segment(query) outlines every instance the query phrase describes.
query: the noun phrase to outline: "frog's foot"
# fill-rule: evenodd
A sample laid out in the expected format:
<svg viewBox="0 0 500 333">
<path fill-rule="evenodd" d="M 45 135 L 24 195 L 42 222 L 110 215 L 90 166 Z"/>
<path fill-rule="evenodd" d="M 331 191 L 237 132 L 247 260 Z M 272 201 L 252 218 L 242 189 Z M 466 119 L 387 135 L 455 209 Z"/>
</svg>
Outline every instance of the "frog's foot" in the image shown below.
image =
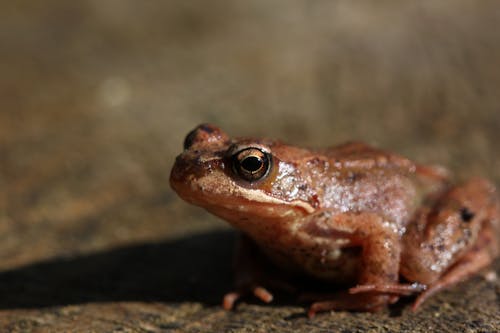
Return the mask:
<svg viewBox="0 0 500 333">
<path fill-rule="evenodd" d="M 437 281 L 421 294 L 417 298 L 412 307 L 413 312 L 417 310 L 423 302 L 436 293 L 441 290 L 451 286 L 463 280 L 489 265 L 493 259 L 492 255 L 489 249 L 485 246 L 483 247 L 477 246 L 473 248 L 465 255 L 446 273 Z M 482 244 L 486 244 L 489 240 L 483 240 Z"/>
<path fill-rule="evenodd" d="M 333 310 L 337 310 L 341 311 L 345 310 L 377 312 L 383 310 L 387 304 L 394 303 L 399 298 L 396 296 L 380 295 L 376 295 L 368 293 L 352 294 L 345 292 L 342 292 L 335 294 L 333 298 L 327 300 L 323 297 L 321 297 L 322 300 L 313 303 L 310 307 L 308 313 L 308 317 L 311 318 L 315 316 L 319 312 L 323 312 Z"/>
<path fill-rule="evenodd" d="M 417 293 L 419 293 L 427 289 L 427 285 L 415 282 L 411 284 L 381 284 L 383 285 L 370 284 L 356 285 L 358 286 L 349 289 L 349 294 L 357 294 L 369 292 L 374 293 L 400 295 L 408 296 Z"/>
<path fill-rule="evenodd" d="M 269 303 L 273 301 L 274 297 L 268 288 L 262 286 L 265 285 L 277 290 L 283 291 L 291 294 L 296 292 L 296 288 L 295 286 L 284 281 L 270 276 L 258 278 L 255 277 L 236 281 L 236 290 L 225 294 L 222 305 L 225 310 L 230 310 L 234 308 L 234 304 L 240 299 L 249 295 L 252 295 L 265 303 Z"/>
<path fill-rule="evenodd" d="M 225 310 L 230 310 L 234 308 L 234 305 L 238 299 L 251 293 L 252 294 L 263 302 L 268 303 L 272 302 L 273 298 L 274 298 L 273 294 L 263 287 L 258 285 L 254 285 L 247 288 L 241 288 L 237 291 L 232 292 L 228 293 L 224 296 L 222 305 Z"/>
</svg>

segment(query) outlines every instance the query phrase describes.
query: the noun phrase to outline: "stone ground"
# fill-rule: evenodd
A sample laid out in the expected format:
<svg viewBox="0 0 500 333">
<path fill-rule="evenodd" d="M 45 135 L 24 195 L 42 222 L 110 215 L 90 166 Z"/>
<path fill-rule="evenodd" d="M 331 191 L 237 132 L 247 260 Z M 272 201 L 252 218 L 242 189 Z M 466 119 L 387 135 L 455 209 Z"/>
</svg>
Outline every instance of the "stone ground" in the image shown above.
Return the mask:
<svg viewBox="0 0 500 333">
<path fill-rule="evenodd" d="M 353 139 L 364 140 L 423 162 L 448 165 L 460 179 L 468 175 L 485 175 L 500 185 L 500 157 L 498 146 L 500 127 L 500 5 L 495 1 L 398 1 L 360 2 L 280 0 L 234 1 L 83 1 L 48 0 L 41 2 L 3 1 L 0 8 L 0 332 L 493 332 L 500 331 L 500 281 L 489 282 L 478 276 L 432 298 L 418 313 L 410 313 L 407 300 L 381 314 L 339 312 L 322 314 L 313 320 L 306 319 L 303 307 L 285 298 L 272 307 L 250 302 L 240 304 L 235 312 L 225 312 L 218 306 L 221 295 L 231 287 L 230 264 L 234 233 L 221 221 L 179 200 L 168 187 L 169 170 L 188 130 L 201 122 L 213 122 L 235 135 L 266 135 L 307 146 L 323 146 Z"/>
</svg>

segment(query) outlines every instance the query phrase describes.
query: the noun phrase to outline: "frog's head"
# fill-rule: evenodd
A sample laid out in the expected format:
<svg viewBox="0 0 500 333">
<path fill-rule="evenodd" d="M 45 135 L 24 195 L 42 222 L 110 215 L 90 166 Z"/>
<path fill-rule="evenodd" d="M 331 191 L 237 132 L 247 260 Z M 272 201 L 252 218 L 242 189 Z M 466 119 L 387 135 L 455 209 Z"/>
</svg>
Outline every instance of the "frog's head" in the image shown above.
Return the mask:
<svg viewBox="0 0 500 333">
<path fill-rule="evenodd" d="M 273 140 L 241 138 L 232 139 L 218 128 L 212 125 L 203 124 L 191 131 L 184 140 L 184 151 L 177 158 L 171 173 L 170 182 L 173 189 L 186 201 L 205 208 L 211 212 L 227 220 L 241 229 L 245 229 L 246 225 L 266 221 L 290 220 L 294 217 L 312 213 L 318 205 L 316 196 L 308 179 L 298 167 L 302 161 L 309 158 L 310 154 L 307 150 L 289 146 Z"/>
</svg>

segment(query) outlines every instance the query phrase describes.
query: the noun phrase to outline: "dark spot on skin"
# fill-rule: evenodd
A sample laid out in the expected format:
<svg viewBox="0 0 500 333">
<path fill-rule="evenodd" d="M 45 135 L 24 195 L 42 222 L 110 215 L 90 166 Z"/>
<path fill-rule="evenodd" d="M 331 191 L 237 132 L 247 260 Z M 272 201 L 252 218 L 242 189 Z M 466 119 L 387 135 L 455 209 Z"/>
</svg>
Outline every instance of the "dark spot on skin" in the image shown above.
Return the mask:
<svg viewBox="0 0 500 333">
<path fill-rule="evenodd" d="M 360 173 L 350 172 L 347 177 L 348 181 L 353 182 L 354 182 L 360 178 L 361 178 L 361 174 Z"/>
<path fill-rule="evenodd" d="M 476 215 L 467 208 L 465 207 L 461 209 L 460 212 L 461 219 L 465 222 L 470 222 L 474 217 Z"/>
<path fill-rule="evenodd" d="M 196 157 L 193 161 L 194 164 L 198 166 L 202 166 L 203 164 L 201 156 L 197 156 L 199 157 Z"/>
<path fill-rule="evenodd" d="M 317 194 L 315 194 L 311 197 L 311 201 L 310 202 L 313 207 L 314 208 L 318 208 L 320 205 L 319 199 Z"/>
<path fill-rule="evenodd" d="M 309 160 L 308 161 L 307 163 L 312 166 L 318 165 L 320 163 L 320 159 L 317 157 L 315 157 Z"/>
<path fill-rule="evenodd" d="M 190 148 L 192 146 L 197 135 L 197 129 L 193 130 L 189 133 L 188 134 L 185 138 L 183 145 L 184 149 L 186 150 Z"/>
<path fill-rule="evenodd" d="M 211 126 L 204 124 L 202 125 L 200 125 L 199 128 L 200 129 L 210 134 L 214 132 L 214 128 L 211 127 Z"/>
<path fill-rule="evenodd" d="M 387 279 L 390 281 L 397 281 L 398 279 L 398 275 L 393 273 L 390 273 L 386 275 Z"/>
</svg>

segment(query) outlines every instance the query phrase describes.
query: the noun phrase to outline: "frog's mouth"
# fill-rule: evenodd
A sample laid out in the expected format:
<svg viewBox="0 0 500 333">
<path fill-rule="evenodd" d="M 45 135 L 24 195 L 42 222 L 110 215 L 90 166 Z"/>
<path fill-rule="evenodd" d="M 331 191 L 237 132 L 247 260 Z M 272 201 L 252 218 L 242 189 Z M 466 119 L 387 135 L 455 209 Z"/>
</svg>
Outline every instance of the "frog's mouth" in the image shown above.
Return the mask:
<svg viewBox="0 0 500 333">
<path fill-rule="evenodd" d="M 224 211 L 229 214 L 254 215 L 258 214 L 262 216 L 273 217 L 288 215 L 295 213 L 305 215 L 313 213 L 316 209 L 310 204 L 300 200 L 287 201 L 267 194 L 263 191 L 259 189 L 251 189 L 240 186 L 225 173 L 221 171 L 214 170 L 204 175 L 200 175 L 200 173 L 189 173 L 184 171 L 180 172 L 175 165 L 170 180 L 171 186 L 178 195 L 183 199 L 191 203 L 202 207 L 218 215 L 217 211 Z"/>
</svg>

